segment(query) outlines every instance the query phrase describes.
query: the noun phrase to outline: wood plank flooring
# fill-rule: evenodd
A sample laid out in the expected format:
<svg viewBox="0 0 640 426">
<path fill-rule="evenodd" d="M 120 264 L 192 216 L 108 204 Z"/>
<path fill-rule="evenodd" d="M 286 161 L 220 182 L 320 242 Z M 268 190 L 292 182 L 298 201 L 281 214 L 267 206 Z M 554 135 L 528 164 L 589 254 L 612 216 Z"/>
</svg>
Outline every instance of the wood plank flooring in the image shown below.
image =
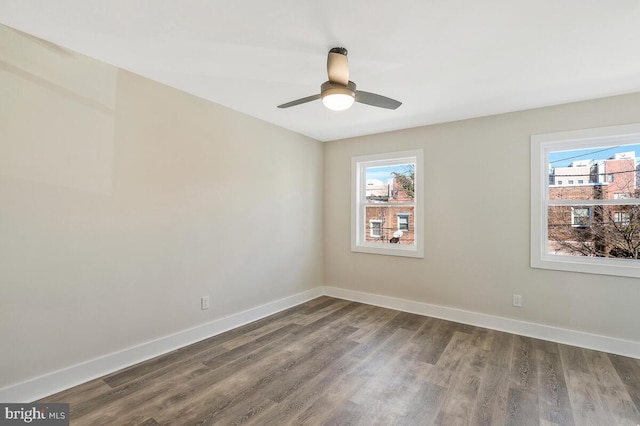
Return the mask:
<svg viewBox="0 0 640 426">
<path fill-rule="evenodd" d="M 42 402 L 70 402 L 72 425 L 196 425 L 220 424 L 285 425 L 577 425 L 640 425 L 640 360 L 593 351 L 328 297 L 322 297 L 258 321 L 43 399 Z"/>
</svg>

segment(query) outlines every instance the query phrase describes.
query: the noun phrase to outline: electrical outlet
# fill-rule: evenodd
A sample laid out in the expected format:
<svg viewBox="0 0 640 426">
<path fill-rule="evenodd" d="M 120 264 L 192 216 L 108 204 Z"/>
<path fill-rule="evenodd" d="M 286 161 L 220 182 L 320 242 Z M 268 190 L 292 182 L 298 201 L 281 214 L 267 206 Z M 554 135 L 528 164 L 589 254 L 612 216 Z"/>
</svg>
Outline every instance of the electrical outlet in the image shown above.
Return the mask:
<svg viewBox="0 0 640 426">
<path fill-rule="evenodd" d="M 513 298 L 512 303 L 514 307 L 522 307 L 522 297 L 521 295 L 513 294 Z"/>
<path fill-rule="evenodd" d="M 201 310 L 204 310 L 209 309 L 210 305 L 210 301 L 209 296 L 205 296 L 201 297 Z"/>
</svg>

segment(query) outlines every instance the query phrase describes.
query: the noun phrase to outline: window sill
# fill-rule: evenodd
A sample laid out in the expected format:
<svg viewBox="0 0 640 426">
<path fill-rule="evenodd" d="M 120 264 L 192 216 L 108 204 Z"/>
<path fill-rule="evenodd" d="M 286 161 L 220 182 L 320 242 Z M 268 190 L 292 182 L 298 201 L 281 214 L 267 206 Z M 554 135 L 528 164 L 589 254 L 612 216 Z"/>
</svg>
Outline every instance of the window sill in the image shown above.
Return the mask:
<svg viewBox="0 0 640 426">
<path fill-rule="evenodd" d="M 582 257 L 578 256 L 558 255 L 545 255 L 538 259 L 532 260 L 531 267 L 535 268 L 555 270 L 584 273 L 616 276 L 640 278 L 640 260 L 607 258 Z"/>
<path fill-rule="evenodd" d="M 424 258 L 424 254 L 414 246 L 395 244 L 376 243 L 376 244 L 359 245 L 350 247 L 352 252 L 382 255 L 393 256 L 416 258 Z"/>
</svg>

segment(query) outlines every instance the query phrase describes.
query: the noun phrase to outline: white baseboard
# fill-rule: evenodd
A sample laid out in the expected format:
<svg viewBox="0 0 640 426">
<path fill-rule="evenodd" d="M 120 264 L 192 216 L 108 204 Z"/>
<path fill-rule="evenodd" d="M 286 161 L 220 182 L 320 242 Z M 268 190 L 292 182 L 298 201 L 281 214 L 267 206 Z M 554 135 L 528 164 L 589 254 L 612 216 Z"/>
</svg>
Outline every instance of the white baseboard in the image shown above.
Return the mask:
<svg viewBox="0 0 640 426">
<path fill-rule="evenodd" d="M 31 402 L 83 383 L 188 345 L 205 339 L 265 317 L 318 297 L 322 295 L 322 286 L 278 300 L 189 329 L 113 353 L 79 364 L 67 367 L 57 371 L 0 389 L 0 401 L 5 403 L 16 402 Z"/>
<path fill-rule="evenodd" d="M 554 327 L 452 308 L 397 298 L 326 286 L 323 289 L 323 294 L 329 296 L 368 304 L 457 322 L 555 342 L 640 359 L 640 342 L 631 341 L 572 330 Z"/>
<path fill-rule="evenodd" d="M 272 302 L 189 329 L 91 360 L 13 385 L 0 389 L 0 401 L 4 403 L 33 401 L 166 353 L 246 324 L 324 295 L 447 320 L 516 334 L 640 359 L 640 342 L 630 341 L 500 317 L 392 297 L 325 286 L 316 288 Z"/>
</svg>

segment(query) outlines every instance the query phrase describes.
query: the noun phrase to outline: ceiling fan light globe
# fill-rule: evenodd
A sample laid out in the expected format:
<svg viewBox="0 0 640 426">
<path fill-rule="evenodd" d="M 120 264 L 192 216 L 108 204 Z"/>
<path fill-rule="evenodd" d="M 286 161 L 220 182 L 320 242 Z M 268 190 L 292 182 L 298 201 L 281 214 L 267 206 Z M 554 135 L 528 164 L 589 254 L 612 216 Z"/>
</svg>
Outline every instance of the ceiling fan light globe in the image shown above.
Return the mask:
<svg viewBox="0 0 640 426">
<path fill-rule="evenodd" d="M 322 101 L 325 106 L 329 109 L 336 111 L 342 111 L 347 109 L 351 107 L 355 101 L 355 96 L 354 92 L 346 88 L 343 89 L 338 88 L 334 89 L 330 89 L 326 91 L 322 94 Z"/>
</svg>

